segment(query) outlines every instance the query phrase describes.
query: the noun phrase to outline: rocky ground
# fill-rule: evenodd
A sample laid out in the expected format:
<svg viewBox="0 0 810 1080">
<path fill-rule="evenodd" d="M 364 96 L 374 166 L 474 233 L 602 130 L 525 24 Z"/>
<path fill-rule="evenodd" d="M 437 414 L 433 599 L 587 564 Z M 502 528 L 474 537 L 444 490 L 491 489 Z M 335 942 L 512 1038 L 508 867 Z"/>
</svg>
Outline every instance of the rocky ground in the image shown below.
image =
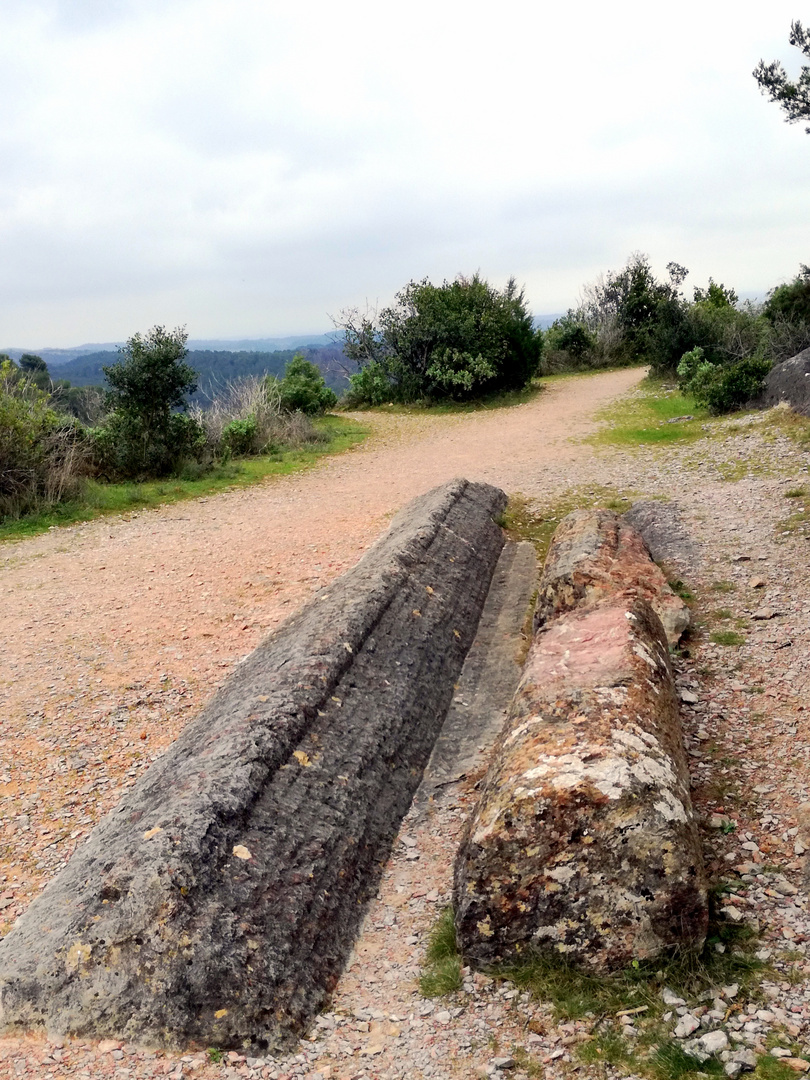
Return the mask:
<svg viewBox="0 0 810 1080">
<path fill-rule="evenodd" d="M 0 1077 L 252 1077 L 339 1080 L 411 1078 L 650 1075 L 651 1065 L 631 1061 L 651 1041 L 685 1047 L 706 1072 L 794 1075 L 810 1068 L 810 923 L 805 886 L 805 847 L 810 848 L 810 731 L 808 720 L 810 613 L 810 481 L 807 451 L 787 434 L 783 415 L 764 414 L 712 423 L 701 440 L 657 448 L 601 449 L 568 439 L 589 434 L 594 406 L 627 389 L 632 380 L 592 382 L 587 403 L 557 383 L 556 398 L 511 410 L 504 424 L 466 417 L 391 429 L 320 473 L 284 482 L 286 549 L 270 531 L 254 532 L 259 505 L 278 511 L 279 491 L 233 494 L 203 506 L 169 507 L 128 522 L 100 523 L 5 548 L 5 625 L 13 629 L 1 693 L 0 912 L 4 931 L 129 781 L 167 744 L 238 655 L 305 595 L 353 560 L 398 502 L 456 472 L 524 494 L 536 514 L 554 516 L 562 501 L 662 497 L 672 501 L 693 544 L 676 569 L 694 598 L 695 630 L 677 664 L 696 806 L 701 816 L 708 866 L 717 885 L 719 917 L 727 928 L 749 926 L 759 934 L 751 948 L 766 966 L 753 977 L 718 981 L 695 996 L 674 990 L 663 972 L 644 1011 L 622 1016 L 623 1008 L 566 1022 L 520 988 L 463 969 L 461 989 L 444 998 L 425 999 L 417 986 L 429 933 L 449 900 L 455 843 L 474 799 L 477 776 L 462 777 L 407 816 L 352 959 L 327 1012 L 291 1056 L 264 1061 L 217 1053 L 169 1054 L 108 1042 L 23 1037 L 0 1039 Z M 345 525 L 300 523 L 319 491 L 328 492 L 341 477 L 347 494 Z M 246 555 L 247 573 L 227 574 L 228 552 L 211 561 L 225 532 L 265 555 Z M 95 596 L 92 575 L 105 572 L 128 584 Z M 406 483 L 393 464 L 398 460 L 425 469 Z M 127 642 L 119 602 L 138 638 Z M 657 1075 L 681 1075 L 669 1057 Z M 286 580 L 274 589 L 268 580 L 278 567 Z M 229 611 L 240 588 L 242 605 L 235 620 Z M 727 930 L 725 952 L 739 948 Z"/>
</svg>

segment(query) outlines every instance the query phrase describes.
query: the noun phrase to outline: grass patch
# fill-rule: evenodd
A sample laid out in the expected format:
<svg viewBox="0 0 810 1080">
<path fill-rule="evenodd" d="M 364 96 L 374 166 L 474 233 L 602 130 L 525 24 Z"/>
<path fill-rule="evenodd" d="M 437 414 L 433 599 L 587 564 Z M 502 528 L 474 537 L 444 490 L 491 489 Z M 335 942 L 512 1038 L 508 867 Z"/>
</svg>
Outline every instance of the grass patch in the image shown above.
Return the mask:
<svg viewBox="0 0 810 1080">
<path fill-rule="evenodd" d="M 722 646 L 740 646 L 744 644 L 746 639 L 743 635 L 735 631 L 727 630 L 713 631 L 710 635 L 711 642 Z"/>
<path fill-rule="evenodd" d="M 424 997 L 437 997 L 446 995 L 461 989 L 462 983 L 461 969 L 462 961 L 456 945 L 453 909 L 448 907 L 442 913 L 430 933 L 426 955 L 426 963 L 420 979 L 420 991 Z"/>
<path fill-rule="evenodd" d="M 667 1039 L 656 1048 L 649 1060 L 650 1074 L 658 1080 L 685 1080 L 700 1076 L 725 1076 L 723 1064 L 717 1058 L 711 1058 L 702 1063 L 697 1059 L 686 1052 L 681 1044 L 671 1039 Z"/>
<path fill-rule="evenodd" d="M 623 493 L 610 488 L 600 487 L 596 488 L 570 490 L 558 498 L 554 503 L 542 506 L 521 494 L 513 495 L 498 523 L 503 527 L 511 540 L 532 542 L 541 565 L 546 556 L 554 533 L 563 518 L 573 510 L 599 507 L 611 509 L 618 513 L 623 513 L 631 507 L 633 500 L 632 493 Z"/>
<path fill-rule="evenodd" d="M 810 445 L 810 418 L 793 411 L 792 409 L 777 407 L 768 411 L 763 418 L 762 426 L 766 429 L 770 428 L 776 433 L 785 435 L 805 449 Z"/>
<path fill-rule="evenodd" d="M 712 591 L 723 593 L 729 593 L 735 591 L 737 587 L 733 582 L 726 580 L 720 580 L 712 583 L 710 587 Z"/>
<path fill-rule="evenodd" d="M 806 496 L 807 493 L 804 487 L 800 487 L 798 488 L 794 488 L 787 490 L 784 494 L 786 498 L 801 498 Z"/>
<path fill-rule="evenodd" d="M 489 974 L 508 980 L 537 999 L 551 1004 L 559 1020 L 576 1020 L 586 1016 L 611 1017 L 624 1010 L 646 1007 L 640 1015 L 645 1022 L 659 1018 L 667 1009 L 661 998 L 662 987 L 669 987 L 688 1001 L 715 987 L 737 982 L 743 993 L 750 992 L 767 966 L 750 951 L 751 930 L 724 922 L 717 915 L 717 897 L 710 895 L 712 916 L 705 946 L 700 954 L 683 951 L 664 959 L 648 962 L 634 962 L 629 968 L 610 976 L 596 975 L 551 952 L 534 953 L 513 964 L 502 966 Z M 719 954 L 714 947 L 719 943 L 725 945 L 725 951 Z"/>
<path fill-rule="evenodd" d="M 786 1080 L 795 1079 L 797 1075 L 801 1075 L 789 1067 L 783 1064 L 780 1060 L 769 1055 L 765 1055 L 759 1059 L 756 1070 L 750 1074 L 756 1080 Z"/>
<path fill-rule="evenodd" d="M 694 440 L 705 436 L 704 427 L 709 415 L 707 410 L 698 407 L 692 399 L 681 394 L 670 384 L 648 377 L 641 386 L 618 402 L 600 411 L 596 416 L 604 425 L 598 432 L 584 440 L 595 444 L 623 446 L 644 445 L 663 445 Z M 692 416 L 690 420 L 670 422 L 684 416 Z"/>
<path fill-rule="evenodd" d="M 341 452 L 363 440 L 369 433 L 369 429 L 351 418 L 330 415 L 314 420 L 315 425 L 324 437 L 323 441 L 300 449 L 288 450 L 260 457 L 243 459 L 216 466 L 210 471 L 194 478 L 192 469 L 189 479 L 172 478 L 136 483 L 131 482 L 111 484 L 87 481 L 83 499 L 61 503 L 47 511 L 0 523 L 0 541 L 9 541 L 39 534 L 51 528 L 89 521 L 105 515 L 125 513 L 253 485 L 273 476 L 285 475 L 311 467 L 323 456 Z"/>
</svg>

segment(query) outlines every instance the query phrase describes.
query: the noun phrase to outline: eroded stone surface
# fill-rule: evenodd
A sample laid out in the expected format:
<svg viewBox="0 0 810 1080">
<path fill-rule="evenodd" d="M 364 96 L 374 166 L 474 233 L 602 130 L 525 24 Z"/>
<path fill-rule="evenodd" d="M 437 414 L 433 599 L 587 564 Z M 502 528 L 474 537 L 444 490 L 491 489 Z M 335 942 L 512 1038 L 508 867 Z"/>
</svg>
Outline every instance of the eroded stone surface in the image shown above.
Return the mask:
<svg viewBox="0 0 810 1080">
<path fill-rule="evenodd" d="M 505 507 L 505 495 L 495 488 L 462 480 L 443 485 L 412 503 L 359 564 L 317 597 L 251 654 L 163 757 L 152 766 L 0 943 L 0 1023 L 7 1028 L 43 1025 L 52 1033 L 114 1037 L 140 1043 L 274 1049 L 304 1027 L 335 985 L 364 911 L 437 736 L 478 620 L 504 539 L 492 518 Z"/>
<path fill-rule="evenodd" d="M 701 852 L 689 794 L 689 780 L 666 640 L 660 622 L 646 600 L 611 598 L 566 614 L 536 636 L 479 804 L 456 860 L 454 893 L 458 939 L 465 956 L 480 966 L 507 960 L 530 948 L 551 948 L 600 971 L 621 967 L 635 958 L 650 958 L 675 945 L 701 946 L 708 918 Z"/>
<path fill-rule="evenodd" d="M 647 600 L 662 622 L 670 645 L 675 645 L 689 624 L 689 611 L 683 600 L 672 591 L 659 567 L 652 560 L 640 532 L 610 510 L 582 510 L 568 514 L 556 531 L 543 569 L 535 615 L 535 629 L 542 627 L 559 615 L 578 606 L 611 596 L 631 598 L 637 596 Z"/>
</svg>

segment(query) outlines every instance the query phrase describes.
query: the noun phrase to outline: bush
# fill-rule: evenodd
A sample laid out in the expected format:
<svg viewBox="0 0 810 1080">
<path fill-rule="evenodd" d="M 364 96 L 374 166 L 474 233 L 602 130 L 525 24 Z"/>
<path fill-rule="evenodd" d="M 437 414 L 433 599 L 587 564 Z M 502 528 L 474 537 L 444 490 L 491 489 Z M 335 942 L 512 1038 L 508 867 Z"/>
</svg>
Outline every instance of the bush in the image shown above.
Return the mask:
<svg viewBox="0 0 810 1080">
<path fill-rule="evenodd" d="M 694 397 L 697 404 L 708 407 L 713 413 L 721 413 L 742 407 L 756 397 L 762 389 L 763 381 L 772 365 L 770 361 L 759 358 L 750 357 L 738 360 L 730 364 L 715 364 L 706 359 L 704 351 L 700 346 L 683 355 L 678 368 L 679 384 L 684 391 Z"/>
<path fill-rule="evenodd" d="M 176 472 L 184 460 L 201 457 L 205 449 L 204 433 L 197 422 L 183 413 L 187 408 L 186 395 L 196 390 L 196 372 L 185 362 L 187 333 L 181 327 L 169 332 L 157 325 L 145 335 L 135 334 L 120 351 L 122 358 L 118 363 L 102 369 L 111 388 L 107 395 L 107 404 L 112 411 L 94 435 L 94 446 L 100 471 L 111 478 L 140 478 L 157 477 Z"/>
<path fill-rule="evenodd" d="M 542 357 L 542 372 L 546 374 L 599 366 L 600 357 L 597 348 L 597 336 L 586 324 L 580 312 L 570 309 L 566 315 L 554 321 L 544 334 Z"/>
<path fill-rule="evenodd" d="M 251 414 L 243 419 L 236 419 L 227 424 L 223 430 L 220 443 L 221 451 L 225 451 L 228 456 L 248 456 L 253 453 L 258 429 L 257 421 L 255 415 Z"/>
<path fill-rule="evenodd" d="M 466 399 L 524 387 L 537 372 L 542 338 L 534 331 L 523 293 L 512 278 L 501 292 L 476 274 L 434 287 L 429 281 L 411 282 L 397 294 L 394 306 L 384 309 L 376 319 L 346 311 L 337 325 L 344 331 L 344 353 L 358 365 L 358 373 L 350 378 L 349 403 L 379 404 L 390 401 L 410 402 L 422 399 Z"/>
<path fill-rule="evenodd" d="M 172 413 L 159 425 L 150 425 L 141 417 L 125 411 L 114 410 L 100 427 L 91 430 L 90 435 L 94 462 L 99 475 L 111 480 L 123 478 L 146 478 L 177 474 L 188 460 L 202 462 L 205 457 L 206 443 L 205 432 L 195 418 L 183 413 Z"/>
<path fill-rule="evenodd" d="M 391 381 L 387 367 L 379 361 L 370 361 L 356 373 L 349 376 L 349 387 L 343 398 L 344 404 L 350 407 L 361 405 L 368 405 L 377 406 L 386 404 L 391 400 L 392 394 Z"/>
<path fill-rule="evenodd" d="M 298 411 L 308 415 L 320 414 L 335 406 L 337 402 L 337 396 L 325 383 L 322 373 L 316 365 L 305 359 L 302 354 L 296 354 L 286 366 L 284 376 L 278 384 L 281 409 L 290 412 Z"/>
<path fill-rule="evenodd" d="M 6 358 L 0 364 L 0 518 L 16 518 L 28 512 L 50 506 L 76 495 L 81 487 L 88 466 L 85 433 L 79 424 L 60 418 L 48 403 L 48 395 L 20 374 L 19 368 Z"/>
</svg>

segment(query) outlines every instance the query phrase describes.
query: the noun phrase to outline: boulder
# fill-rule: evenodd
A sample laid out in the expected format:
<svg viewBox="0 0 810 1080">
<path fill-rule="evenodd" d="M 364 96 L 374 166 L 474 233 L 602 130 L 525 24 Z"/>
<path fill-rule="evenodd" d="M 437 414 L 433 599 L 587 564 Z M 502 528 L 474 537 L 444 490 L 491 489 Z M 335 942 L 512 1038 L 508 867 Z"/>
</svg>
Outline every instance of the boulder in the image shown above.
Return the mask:
<svg viewBox="0 0 810 1080">
<path fill-rule="evenodd" d="M 796 411 L 805 415 L 810 415 L 810 347 L 788 359 L 775 365 L 766 376 L 763 389 L 754 404 L 762 408 L 768 408 L 782 404 L 789 405 Z"/>
<path fill-rule="evenodd" d="M 554 535 L 546 560 L 539 589 L 534 621 L 537 630 L 561 614 L 583 604 L 591 603 L 606 597 L 640 597 L 648 600 L 664 627 L 669 644 L 674 646 L 688 626 L 690 618 L 688 606 L 671 589 L 659 567 L 654 563 L 640 534 L 632 525 L 610 510 L 578 510 L 568 515 L 560 524 Z"/>
<path fill-rule="evenodd" d="M 215 1046 L 266 1053 L 299 1035 L 335 985 L 436 738 L 476 627 L 504 539 L 493 518 L 505 508 L 505 495 L 491 486 L 456 480 L 412 502 L 358 565 L 317 596 L 249 656 L 169 750 L 152 765 L 0 942 L 0 1025 L 6 1029 L 43 1026 L 53 1035 L 107 1037 L 160 1046 Z"/>
<path fill-rule="evenodd" d="M 623 967 L 633 960 L 651 958 L 674 947 L 701 947 L 707 929 L 708 909 L 701 851 L 689 793 L 689 779 L 666 639 L 661 623 L 645 598 L 606 597 L 558 617 L 536 636 L 482 793 L 456 858 L 454 892 L 458 943 L 466 959 L 481 967 L 512 960 L 531 949 L 552 950 L 601 973 Z M 553 606 L 554 594 L 546 594 L 547 611 Z M 588 587 L 577 578 L 572 587 Z"/>
</svg>

